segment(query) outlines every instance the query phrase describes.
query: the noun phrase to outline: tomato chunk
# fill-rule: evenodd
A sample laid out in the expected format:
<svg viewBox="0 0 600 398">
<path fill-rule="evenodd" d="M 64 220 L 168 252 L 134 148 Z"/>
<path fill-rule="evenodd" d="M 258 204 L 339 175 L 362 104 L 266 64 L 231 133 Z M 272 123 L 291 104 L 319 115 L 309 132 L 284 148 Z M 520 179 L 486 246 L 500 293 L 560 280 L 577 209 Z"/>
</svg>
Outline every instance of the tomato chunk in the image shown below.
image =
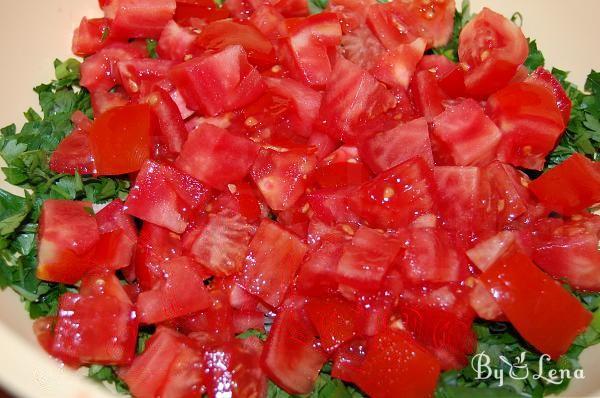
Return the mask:
<svg viewBox="0 0 600 398">
<path fill-rule="evenodd" d="M 391 396 L 406 397 L 428 397 L 433 395 L 441 368 L 435 357 L 416 343 L 408 333 L 387 329 L 368 340 L 366 348 L 366 355 L 360 369 L 356 370 L 358 380 L 353 380 L 365 393 L 374 398 L 382 398 Z"/>
<path fill-rule="evenodd" d="M 491 118 L 504 134 L 498 149 L 498 159 L 509 164 L 530 169 L 541 170 L 544 165 L 546 156 L 553 150 L 565 127 L 564 121 L 553 95 L 549 90 L 536 84 L 526 83 L 514 83 L 495 93 L 488 99 L 487 110 Z"/>
<path fill-rule="evenodd" d="M 306 394 L 312 391 L 319 372 L 327 359 L 326 355 L 317 345 L 316 333 L 303 313 L 303 309 L 288 305 L 280 309 L 267 339 L 261 359 L 263 368 L 269 377 L 288 392 L 292 394 Z"/>
<path fill-rule="evenodd" d="M 88 19 L 84 16 L 78 28 L 75 30 L 72 45 L 72 50 L 74 54 L 82 57 L 92 55 L 111 42 L 109 35 L 112 21 L 106 18 L 100 18 Z"/>
<path fill-rule="evenodd" d="M 310 299 L 306 306 L 306 313 L 317 331 L 324 349 L 329 350 L 334 349 L 346 341 L 352 339 L 355 335 L 355 323 L 358 314 L 354 304 L 340 297 L 335 296 L 331 297 L 319 298 Z"/>
<path fill-rule="evenodd" d="M 115 14 L 109 17 L 114 19 L 111 31 L 111 35 L 124 39 L 137 38 L 152 38 L 157 39 L 165 26 L 173 17 L 175 13 L 176 5 L 175 0 L 112 0 L 111 7 Z"/>
<path fill-rule="evenodd" d="M 425 118 L 419 118 L 368 138 L 359 146 L 361 157 L 373 172 L 380 173 L 396 166 L 415 157 L 419 156 L 423 158 L 429 167 L 433 167 L 434 163 L 428 126 Z"/>
<path fill-rule="evenodd" d="M 140 293 L 137 303 L 139 322 L 146 324 L 151 324 L 178 317 L 207 308 L 210 304 L 208 292 L 204 285 L 203 280 L 192 260 L 186 257 L 179 257 L 162 264 L 162 269 L 164 273 L 163 279 L 153 289 Z"/>
<path fill-rule="evenodd" d="M 316 156 L 309 150 L 298 149 L 282 152 L 266 149 L 262 149 L 259 154 L 258 158 L 253 166 L 251 174 L 253 180 L 265 199 L 270 208 L 274 210 L 285 210 L 290 208 L 295 204 L 305 191 L 307 187 L 307 177 L 314 169 L 316 165 Z"/>
<path fill-rule="evenodd" d="M 284 295 L 290 285 L 297 270 L 300 265 L 307 250 L 306 245 L 297 237 L 284 229 L 277 224 L 268 220 L 263 220 L 249 246 L 249 252 L 246 259 L 246 263 L 239 280 L 240 285 L 250 293 L 257 296 L 271 306 L 276 307 L 282 302 Z"/>
<path fill-rule="evenodd" d="M 426 41 L 419 37 L 410 43 L 401 45 L 383 55 L 373 69 L 372 72 L 375 77 L 389 86 L 401 87 L 407 89 L 414 73 L 417 65 L 423 56 L 426 46 Z"/>
<path fill-rule="evenodd" d="M 457 104 L 447 107 L 443 113 L 434 118 L 432 131 L 434 154 L 438 165 L 445 164 L 464 166 L 486 165 L 496 158 L 496 149 L 502 137 L 500 130 L 485 114 L 480 105 L 475 100 L 467 99 Z"/>
<path fill-rule="evenodd" d="M 576 153 L 560 164 L 533 181 L 529 186 L 531 190 L 541 202 L 553 210 L 566 215 L 572 214 L 586 209 L 599 202 L 600 202 L 600 170 L 597 166 L 597 163 L 590 160 L 583 155 Z"/>
<path fill-rule="evenodd" d="M 553 93 L 557 106 L 562 114 L 565 125 L 569 124 L 571 114 L 572 102 L 567 94 L 561 84 L 552 73 L 542 67 L 538 67 L 525 81 L 526 82 L 541 85 Z"/>
<path fill-rule="evenodd" d="M 178 65 L 171 70 L 170 77 L 183 96 L 188 107 L 195 110 L 201 110 L 211 116 L 215 116 L 222 112 L 234 110 L 250 103 L 260 96 L 264 90 L 265 86 L 260 74 L 248 61 L 245 50 L 240 45 L 233 45 L 225 48 L 221 51 L 213 54 L 195 58 Z"/>
<path fill-rule="evenodd" d="M 592 319 L 592 314 L 573 296 L 569 293 L 558 283 L 538 269 L 528 257 L 522 253 L 513 250 L 499 260 L 493 265 L 481 276 L 481 280 L 486 288 L 494 297 L 510 321 L 523 338 L 543 353 L 548 354 L 555 360 L 567 351 L 575 338 L 587 328 Z"/>
<path fill-rule="evenodd" d="M 465 83 L 468 93 L 472 96 L 478 98 L 484 98 L 507 85 L 516 73 L 519 66 L 524 63 L 528 55 L 528 43 L 520 28 L 503 16 L 487 8 L 483 8 L 481 12 L 466 25 L 460 33 L 458 50 L 460 61 L 469 67 L 465 77 Z"/>
<path fill-rule="evenodd" d="M 100 237 L 96 220 L 92 214 L 91 204 L 87 202 L 81 202 L 62 200 L 46 200 L 43 205 L 40 216 L 38 262 L 36 273 L 38 279 L 69 284 L 76 283 L 92 265 L 85 255 L 96 245 Z"/>
<path fill-rule="evenodd" d="M 184 244 L 194 259 L 219 276 L 229 276 L 237 273 L 242 269 L 251 237 L 252 228 L 241 215 L 226 210 L 216 214 L 209 214 L 207 222 L 187 235 L 185 239 Z"/>
<path fill-rule="evenodd" d="M 58 317 L 54 331 L 54 339 L 52 349 L 59 357 L 63 356 L 71 358 L 81 363 L 96 364 L 127 365 L 132 361 L 134 356 L 137 338 L 137 322 L 135 313 L 132 305 L 109 296 L 82 296 L 77 294 L 67 293 L 60 297 Z"/>
<path fill-rule="evenodd" d="M 554 277 L 565 281 L 576 289 L 596 291 L 600 290 L 600 279 L 598 270 L 600 266 L 600 252 L 597 247 L 600 236 L 600 217 L 592 215 L 583 218 L 575 217 L 570 221 L 555 220 L 549 219 L 539 221 L 534 227 L 533 261 L 542 269 Z"/>
<path fill-rule="evenodd" d="M 341 139 L 346 142 L 353 142 L 361 134 L 356 125 L 374 119 L 396 106 L 396 100 L 390 92 L 370 74 L 358 66 L 342 57 L 338 57 L 326 88 L 321 107 L 320 118 L 322 122 L 322 129 L 336 139 Z"/>
<path fill-rule="evenodd" d="M 95 162 L 98 175 L 116 175 L 129 173 L 139 170 L 150 155 L 150 138 L 153 132 L 153 124 L 150 109 L 144 105 L 130 105 L 109 110 L 95 119 L 90 130 L 90 146 Z"/>
<path fill-rule="evenodd" d="M 420 215 L 431 213 L 434 207 L 433 184 L 433 174 L 423 159 L 417 157 L 400 164 L 391 169 L 380 174 L 372 180 L 363 185 L 350 199 L 350 207 L 356 214 L 368 222 L 373 228 L 389 228 L 406 226 Z"/>
<path fill-rule="evenodd" d="M 231 134 L 225 130 L 209 124 L 202 124 L 191 133 L 175 163 L 178 168 L 212 187 L 223 190 L 230 183 L 235 183 L 243 179 L 248 173 L 258 154 L 258 146 L 246 138 Z"/>
<path fill-rule="evenodd" d="M 375 230 L 365 227 L 360 227 L 353 237 L 351 242 L 345 244 L 342 255 L 337 266 L 337 271 L 340 282 L 358 289 L 369 291 L 377 290 L 381 283 L 385 274 L 400 251 L 401 247 L 400 241 L 390 238 Z"/>
<path fill-rule="evenodd" d="M 49 166 L 51 170 L 57 173 L 72 174 L 73 176 L 76 172 L 82 175 L 96 173 L 96 168 L 92 152 L 90 147 L 89 130 L 92 122 L 84 115 L 75 113 L 72 118 L 81 117 L 79 120 L 73 120 L 75 126 L 72 132 L 62 140 L 51 155 L 49 161 Z"/>
</svg>

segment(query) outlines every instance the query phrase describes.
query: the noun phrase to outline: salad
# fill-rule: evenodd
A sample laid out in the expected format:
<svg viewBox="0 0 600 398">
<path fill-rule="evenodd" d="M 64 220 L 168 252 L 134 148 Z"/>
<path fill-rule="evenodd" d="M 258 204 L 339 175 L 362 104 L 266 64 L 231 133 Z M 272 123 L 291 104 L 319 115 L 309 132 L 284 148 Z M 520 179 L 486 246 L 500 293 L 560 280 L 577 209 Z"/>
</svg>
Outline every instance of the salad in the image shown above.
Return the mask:
<svg viewBox="0 0 600 398">
<path fill-rule="evenodd" d="M 575 371 L 582 350 L 600 341 L 600 218 L 592 212 L 600 201 L 600 73 L 592 71 L 582 92 L 568 82 L 566 71 L 545 69 L 543 55 L 516 22 L 486 8 L 472 16 L 466 1 L 457 13 L 454 0 L 336 0 L 324 1 L 286 0 L 99 0 L 105 18 L 83 18 L 73 37 L 73 52 L 84 60 L 55 61 L 56 81 L 36 87 L 43 114 L 30 109 L 20 133 L 13 124 L 0 130 L 0 150 L 7 182 L 26 189 L 24 198 L 0 190 L 0 288 L 10 287 L 23 298 L 41 347 L 67 367 L 88 367 L 89 376 L 135 397 L 377 397 L 540 397 L 565 390 L 570 378 L 516 377 L 500 356 L 541 371 Z M 472 367 L 473 359 L 488 352 L 490 377 L 481 378 Z"/>
</svg>

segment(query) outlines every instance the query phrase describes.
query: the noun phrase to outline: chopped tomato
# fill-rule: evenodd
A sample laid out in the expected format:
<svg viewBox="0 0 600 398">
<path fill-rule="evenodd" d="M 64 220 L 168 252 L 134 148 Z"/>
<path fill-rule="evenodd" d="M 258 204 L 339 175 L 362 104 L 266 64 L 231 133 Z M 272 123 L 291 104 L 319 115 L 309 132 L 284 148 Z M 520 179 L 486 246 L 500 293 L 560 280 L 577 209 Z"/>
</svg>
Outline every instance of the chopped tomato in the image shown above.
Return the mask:
<svg viewBox="0 0 600 398">
<path fill-rule="evenodd" d="M 257 8 L 248 21 L 261 32 L 266 37 L 272 42 L 276 42 L 288 34 L 285 19 L 275 7 L 264 4 Z"/>
<path fill-rule="evenodd" d="M 591 161 L 582 154 L 576 153 L 560 164 L 533 181 L 529 186 L 531 190 L 542 203 L 557 212 L 567 215 L 582 211 L 592 206 L 600 201 L 600 169 L 597 167 L 598 163 Z"/>
<path fill-rule="evenodd" d="M 186 349 L 186 343 L 185 336 L 165 327 L 159 327 L 153 336 L 146 342 L 146 346 L 141 355 L 137 356 L 129 368 L 125 369 L 122 375 L 123 380 L 126 382 L 132 394 L 137 397 L 146 398 L 155 397 L 165 383 L 170 369 L 171 365 L 182 351 Z"/>
<path fill-rule="evenodd" d="M 373 172 L 380 173 L 396 166 L 417 156 L 422 158 L 430 168 L 434 165 L 428 126 L 425 118 L 419 118 L 396 127 L 390 130 L 375 135 L 365 140 L 360 146 L 361 157 Z"/>
<path fill-rule="evenodd" d="M 571 114 L 572 102 L 565 91 L 561 84 L 552 73 L 542 67 L 537 68 L 525 81 L 529 83 L 538 84 L 544 87 L 552 92 L 555 98 L 557 106 L 562 114 L 565 125 L 569 124 Z"/>
<path fill-rule="evenodd" d="M 276 307 L 281 303 L 288 288 L 291 284 L 307 250 L 306 245 L 297 237 L 284 229 L 277 224 L 268 220 L 263 220 L 250 244 L 245 266 L 239 279 L 239 284 L 250 293 L 258 297 L 269 305 Z"/>
<path fill-rule="evenodd" d="M 207 50 L 220 51 L 231 45 L 241 45 L 247 53 L 249 62 L 254 65 L 262 67 L 267 67 L 272 66 L 276 62 L 274 49 L 270 41 L 258 30 L 252 25 L 235 22 L 231 20 L 220 20 L 212 22 L 203 28 L 195 43 L 202 50 Z"/>
<path fill-rule="evenodd" d="M 306 318 L 302 308 L 289 304 L 281 307 L 271 328 L 261 359 L 263 368 L 269 377 L 290 394 L 306 394 L 312 391 L 319 372 L 327 359 L 326 355 L 318 345 L 316 337 L 316 332 Z"/>
<path fill-rule="evenodd" d="M 132 302 L 125 289 L 114 273 L 110 271 L 102 271 L 98 272 L 92 272 L 88 274 L 82 279 L 79 293 L 83 296 L 93 296 L 97 297 L 102 296 L 114 298 L 122 302 L 131 304 Z"/>
<path fill-rule="evenodd" d="M 295 204 L 305 191 L 307 184 L 307 176 L 314 170 L 316 163 L 316 158 L 310 149 L 285 150 L 281 152 L 268 149 L 262 149 L 259 154 L 258 158 L 253 166 L 251 174 L 253 180 L 265 199 L 270 208 L 274 210 L 285 210 L 290 208 Z"/>
<path fill-rule="evenodd" d="M 428 70 L 417 71 L 410 84 L 410 93 L 417 109 L 420 113 L 429 123 L 433 122 L 434 118 L 443 112 L 445 108 L 444 103 L 449 99 L 446 93 L 444 93 L 435 77 L 434 73 Z"/>
<path fill-rule="evenodd" d="M 116 175 L 129 173 L 139 170 L 150 155 L 150 140 L 153 130 L 153 123 L 150 110 L 146 105 L 130 105 L 109 110 L 95 119 L 90 130 L 90 146 L 96 166 L 98 175 Z"/>
<path fill-rule="evenodd" d="M 106 18 L 100 18 L 88 19 L 84 17 L 79 26 L 75 31 L 72 46 L 72 50 L 74 54 L 82 57 L 92 55 L 111 42 L 110 36 L 111 20 Z"/>
<path fill-rule="evenodd" d="M 355 324 L 357 317 L 357 311 L 354 304 L 340 297 L 333 296 L 331 297 L 310 299 L 306 305 L 306 312 L 310 320 L 317 331 L 319 337 L 325 351 L 334 349 L 343 343 L 351 339 L 355 336 Z"/>
<path fill-rule="evenodd" d="M 225 130 L 209 124 L 202 124 L 190 134 L 189 138 L 185 143 L 180 155 L 175 164 L 180 169 L 211 186 L 220 189 L 225 189 L 228 183 L 236 183 L 244 178 L 257 157 L 258 147 L 250 140 L 229 133 Z"/>
<path fill-rule="evenodd" d="M 201 110 L 211 116 L 215 116 L 224 111 L 230 111 L 248 104 L 258 98 L 264 89 L 264 83 L 258 71 L 249 63 L 245 50 L 240 45 L 231 45 L 216 53 L 195 58 L 174 67 L 170 72 L 170 77 L 183 96 L 188 107 L 195 110 Z"/>
<path fill-rule="evenodd" d="M 370 181 L 361 186 L 350 199 L 350 207 L 357 215 L 365 220 L 374 228 L 389 228 L 406 226 L 420 215 L 431 213 L 434 207 L 433 186 L 433 174 L 423 159 L 419 157 L 411 159 L 380 174 Z"/>
<path fill-rule="evenodd" d="M 564 130 L 565 126 L 562 116 L 552 93 L 540 85 L 528 83 L 514 83 L 492 95 L 488 100 L 487 109 L 490 116 L 504 134 L 498 149 L 498 160 L 514 165 L 530 169 L 541 170 L 544 165 L 546 156 L 553 150 Z"/>
<path fill-rule="evenodd" d="M 202 277 L 191 259 L 184 257 L 179 257 L 162 264 L 163 277 L 161 281 L 150 290 L 140 293 L 137 301 L 138 315 L 140 322 L 146 324 L 153 324 L 202 310 L 210 305 L 209 296 Z"/>
<path fill-rule="evenodd" d="M 389 86 L 401 87 L 407 89 L 414 73 L 417 65 L 423 56 L 427 42 L 423 39 L 417 37 L 412 43 L 402 44 L 383 55 L 374 67 L 372 71 L 373 75 L 379 80 L 385 83 Z"/>
<path fill-rule="evenodd" d="M 432 396 L 436 386 L 440 370 L 440 365 L 435 357 L 416 343 L 408 333 L 387 329 L 367 341 L 365 358 L 360 368 L 355 370 L 355 380 L 350 380 L 357 384 L 365 393 L 374 398 L 382 398 L 391 396 L 406 397 L 425 397 Z"/>
<path fill-rule="evenodd" d="M 51 170 L 57 173 L 72 174 L 78 173 L 81 175 L 92 174 L 96 174 L 96 168 L 92 152 L 90 146 L 89 130 L 91 123 L 87 117 L 82 115 L 85 119 L 80 123 L 76 123 L 72 132 L 61 141 L 52 154 L 49 160 L 49 166 Z"/>
<path fill-rule="evenodd" d="M 467 99 L 449 107 L 433 120 L 432 137 L 436 165 L 446 164 L 464 166 L 486 165 L 496 158 L 496 149 L 502 138 L 502 134 L 496 125 L 487 117 L 479 104 L 471 99 Z"/>
<path fill-rule="evenodd" d="M 93 215 L 90 202 L 83 202 L 49 199 L 44 202 L 41 210 L 39 232 L 38 264 L 35 276 L 42 280 L 71 284 L 77 282 L 92 265 L 85 256 L 97 243 L 100 237 L 97 223 Z"/>
<path fill-rule="evenodd" d="M 251 238 L 252 227 L 248 224 L 241 215 L 228 211 L 224 211 L 217 214 L 209 214 L 207 222 L 203 225 L 187 234 L 184 240 L 184 247 L 194 258 L 198 262 L 218 276 L 226 276 L 238 273 L 242 268 Z"/>
<path fill-rule="evenodd" d="M 336 271 L 337 265 L 342 254 L 343 246 L 341 243 L 334 240 L 322 240 L 315 249 L 313 247 L 307 255 L 306 259 L 299 269 L 296 284 L 298 289 L 303 293 L 319 296 L 328 294 L 337 289 L 337 275 Z"/>
<path fill-rule="evenodd" d="M 401 235 L 404 241 L 404 255 L 401 262 L 401 269 L 408 279 L 415 283 L 430 282 L 428 283 L 451 282 L 457 282 L 463 280 L 468 274 L 467 267 L 461 255 L 454 248 L 446 232 L 440 228 L 411 228 L 406 231 L 406 237 L 402 232 Z"/>
<path fill-rule="evenodd" d="M 216 20 L 227 19 L 230 15 L 228 9 L 225 7 L 221 7 L 214 2 L 214 0 L 177 0 L 176 10 L 174 18 L 177 23 L 190 24 L 194 19 L 198 19 L 202 21 L 211 22 Z"/>
<path fill-rule="evenodd" d="M 125 39 L 138 38 L 152 38 L 157 39 L 165 26 L 173 17 L 175 13 L 176 5 L 175 0 L 113 0 L 111 6 L 115 14 L 108 17 L 113 19 L 111 31 L 112 36 Z"/>
<path fill-rule="evenodd" d="M 174 66 L 174 62 L 170 60 L 156 59 L 133 59 L 118 61 L 118 68 L 121 79 L 121 85 L 131 98 L 143 98 L 149 95 L 156 85 L 165 79 L 170 69 Z"/>
<path fill-rule="evenodd" d="M 590 215 L 585 217 L 575 216 L 569 221 L 547 219 L 538 221 L 533 227 L 534 241 L 532 258 L 537 265 L 552 276 L 561 280 L 565 280 L 572 286 L 581 290 L 600 291 L 599 269 L 600 265 L 600 252 L 597 247 L 600 236 L 600 216 Z"/>
<path fill-rule="evenodd" d="M 517 240 L 517 234 L 512 231 L 502 231 L 490 238 L 480 242 L 465 252 L 466 254 L 473 263 L 480 270 L 484 272 L 501 258 L 505 253 L 511 249 Z"/>
<path fill-rule="evenodd" d="M 57 321 L 54 330 L 54 337 L 52 351 L 59 357 L 66 357 L 87 364 L 127 365 L 133 360 L 137 338 L 137 322 L 134 310 L 131 304 L 109 296 L 84 296 L 71 293 L 67 293 L 60 296 Z"/>
<path fill-rule="evenodd" d="M 370 291 L 377 290 L 381 283 L 384 276 L 401 249 L 401 245 L 400 241 L 391 238 L 375 230 L 365 227 L 361 227 L 356 232 L 351 241 L 345 244 L 342 255 L 337 266 L 337 273 L 340 282 L 363 291 Z"/>
<path fill-rule="evenodd" d="M 371 75 L 363 69 L 342 57 L 338 56 L 323 98 L 320 116 L 322 126 L 318 126 L 336 139 L 340 139 L 346 142 L 353 143 L 360 135 L 360 130 L 356 127 L 362 122 L 366 122 L 374 119 L 396 106 L 396 100 L 391 92 L 389 91 Z"/>
<path fill-rule="evenodd" d="M 137 177 L 125 204 L 127 214 L 169 229 L 174 232 L 181 233 L 186 229 L 188 222 L 184 216 L 185 204 L 184 200 L 173 186 L 169 182 L 177 171 L 169 166 L 164 165 L 151 161 L 149 161 L 144 164 Z"/>
<path fill-rule="evenodd" d="M 157 52 L 161 58 L 168 59 L 175 61 L 182 61 L 189 55 L 193 53 L 195 42 L 198 36 L 190 29 L 179 25 L 174 21 L 169 21 L 162 32 L 158 41 Z M 180 4 L 178 1 L 178 9 Z"/>
<path fill-rule="evenodd" d="M 81 77 L 80 84 L 92 92 L 109 90 L 121 83 L 121 78 L 118 68 L 118 62 L 133 59 L 142 58 L 147 55 L 147 50 L 134 43 L 114 43 L 104 48 L 86 59 L 81 65 Z"/>
<path fill-rule="evenodd" d="M 487 8 L 486 7 L 466 25 L 460 33 L 458 50 L 460 61 L 468 66 L 465 78 L 465 85 L 470 95 L 477 98 L 484 98 L 507 85 L 516 73 L 519 66 L 524 63 L 528 55 L 528 43 L 520 28 L 503 16 Z"/>
<path fill-rule="evenodd" d="M 331 62 L 328 53 L 329 49 L 340 43 L 342 32 L 337 15 L 330 13 L 320 13 L 307 18 L 291 29 L 286 44 L 289 55 L 282 57 L 295 78 L 313 87 L 321 87 L 325 86 L 332 72 Z"/>
<path fill-rule="evenodd" d="M 509 320 L 525 340 L 542 352 L 556 359 L 567 351 L 577 336 L 586 330 L 592 319 L 592 314 L 573 296 L 568 292 L 557 282 L 537 268 L 527 256 L 517 251 L 513 250 L 496 262 L 482 274 L 481 280 L 486 288 L 494 297 Z"/>
</svg>

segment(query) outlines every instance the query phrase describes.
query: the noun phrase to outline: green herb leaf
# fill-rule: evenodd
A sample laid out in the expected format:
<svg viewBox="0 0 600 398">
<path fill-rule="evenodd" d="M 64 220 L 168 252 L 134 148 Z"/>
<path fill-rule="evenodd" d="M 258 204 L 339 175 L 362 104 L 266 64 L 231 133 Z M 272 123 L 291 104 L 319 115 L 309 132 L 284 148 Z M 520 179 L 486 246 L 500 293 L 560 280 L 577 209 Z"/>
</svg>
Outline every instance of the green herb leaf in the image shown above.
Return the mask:
<svg viewBox="0 0 600 398">
<path fill-rule="evenodd" d="M 534 70 L 539 67 L 543 67 L 545 63 L 545 59 L 543 55 L 539 50 L 537 46 L 536 40 L 528 39 L 529 45 L 529 56 L 525 62 L 525 66 L 527 66 L 530 70 Z"/>
</svg>

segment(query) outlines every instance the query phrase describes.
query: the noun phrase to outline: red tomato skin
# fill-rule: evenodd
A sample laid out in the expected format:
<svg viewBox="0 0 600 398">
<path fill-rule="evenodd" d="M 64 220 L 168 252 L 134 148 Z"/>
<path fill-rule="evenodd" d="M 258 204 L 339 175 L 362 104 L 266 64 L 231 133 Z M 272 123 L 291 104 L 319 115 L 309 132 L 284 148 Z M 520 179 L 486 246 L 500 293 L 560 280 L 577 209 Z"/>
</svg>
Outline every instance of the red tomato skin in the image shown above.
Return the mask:
<svg viewBox="0 0 600 398">
<path fill-rule="evenodd" d="M 277 224 L 268 220 L 263 220 L 249 246 L 249 250 L 244 268 L 239 278 L 238 282 L 245 290 L 254 295 L 273 307 L 278 307 L 282 301 L 285 293 L 291 284 L 307 250 L 306 245 L 297 237 L 284 229 Z"/>
<path fill-rule="evenodd" d="M 467 99 L 447 107 L 444 112 L 433 119 L 432 137 L 434 152 L 434 156 L 437 165 L 448 164 L 462 166 L 485 166 L 496 158 L 496 150 L 503 134 L 484 112 L 483 108 L 475 100 Z"/>
<path fill-rule="evenodd" d="M 231 134 L 225 130 L 209 124 L 203 124 L 191 133 L 175 163 L 178 168 L 212 187 L 223 190 L 230 183 L 235 183 L 243 179 L 248 173 L 258 154 L 258 146 L 246 138 Z"/>
<path fill-rule="evenodd" d="M 343 343 L 351 339 L 355 336 L 355 324 L 357 316 L 357 312 L 354 304 L 340 297 L 333 296 L 320 299 L 316 298 L 310 299 L 306 305 L 306 312 L 310 320 L 317 331 L 324 349 L 329 351 L 333 350 Z"/>
<path fill-rule="evenodd" d="M 327 356 L 318 345 L 314 329 L 303 313 L 303 309 L 284 305 L 280 309 L 266 341 L 261 360 L 261 364 L 268 377 L 290 394 L 306 394 L 312 391 L 320 370 L 327 359 Z"/>
<path fill-rule="evenodd" d="M 564 121 L 553 95 L 550 91 L 540 85 L 523 82 L 525 83 L 513 83 L 492 95 L 488 100 L 486 109 L 491 118 L 498 126 L 503 133 L 503 138 L 498 149 L 498 159 L 506 163 L 530 169 L 539 170 L 543 168 L 546 156 L 553 150 L 565 127 Z"/>
<path fill-rule="evenodd" d="M 91 208 L 91 203 L 62 200 L 49 200 L 45 201 L 42 207 L 39 224 L 38 266 L 35 275 L 42 280 L 71 284 L 76 283 L 92 265 L 85 257 L 91 251 L 97 243 L 100 237 L 96 220 L 89 212 Z"/>
<path fill-rule="evenodd" d="M 513 250 L 499 260 L 481 275 L 481 280 L 489 292 L 493 295 L 507 317 L 523 338 L 543 353 L 547 354 L 555 360 L 568 350 L 575 338 L 587 328 L 592 319 L 592 314 L 573 296 L 569 293 L 557 282 L 537 268 L 527 256 L 520 252 Z"/>
<path fill-rule="evenodd" d="M 363 291 L 374 291 L 378 289 L 384 277 L 392 263 L 401 250 L 401 243 L 375 230 L 365 227 L 360 227 L 353 237 L 351 242 L 345 244 L 342 255 L 337 266 L 337 271 L 339 282 Z"/>
<path fill-rule="evenodd" d="M 598 163 L 590 160 L 582 154 L 576 153 L 560 164 L 531 182 L 529 188 L 544 205 L 557 212 L 564 215 L 570 215 L 587 209 L 600 201 L 600 169 L 597 167 Z"/>
<path fill-rule="evenodd" d="M 162 32 L 158 41 L 157 49 L 156 49 L 159 56 L 164 59 L 169 59 L 175 61 L 183 61 L 187 55 L 193 54 L 194 44 L 198 36 L 190 29 L 179 25 L 174 21 L 169 21 Z"/>
<path fill-rule="evenodd" d="M 176 8 L 176 4 L 175 0 L 114 0 L 112 5 L 114 9 L 113 23 L 111 31 L 112 36 L 124 39 L 139 38 L 149 38 L 158 39 L 165 25 L 173 18 Z"/>
<path fill-rule="evenodd" d="M 400 164 L 380 174 L 362 186 L 350 199 L 350 208 L 360 217 L 366 221 L 374 228 L 392 228 L 405 226 L 414 220 L 419 215 L 431 213 L 435 204 L 433 188 L 433 173 L 422 158 L 417 157 Z"/>
<path fill-rule="evenodd" d="M 353 380 L 365 393 L 374 398 L 382 398 L 392 396 L 412 398 L 431 397 L 435 389 L 440 371 L 440 365 L 435 357 L 416 343 L 408 333 L 387 329 L 369 339 L 366 348 L 366 356 L 361 368 L 357 372 L 357 380 Z"/>
<path fill-rule="evenodd" d="M 98 175 L 116 175 L 129 173 L 139 170 L 143 164 L 150 156 L 150 139 L 153 129 L 153 122 L 150 110 L 146 105 L 132 105 L 109 110 L 96 118 L 90 130 L 90 146 L 93 154 Z"/>
<path fill-rule="evenodd" d="M 552 73 L 542 67 L 539 67 L 524 81 L 527 82 L 540 85 L 551 91 L 556 99 L 556 103 L 563 117 L 564 122 L 566 126 L 569 124 L 572 106 L 572 102 L 559 81 L 552 75 Z"/>
<path fill-rule="evenodd" d="M 54 332 L 54 339 L 52 349 L 59 357 L 63 356 L 72 358 L 81 363 L 96 364 L 127 365 L 133 360 L 137 338 L 137 322 L 135 313 L 131 304 L 108 296 L 95 297 L 91 296 L 86 297 L 71 293 L 67 293 L 60 296 L 58 317 Z"/>
<path fill-rule="evenodd" d="M 85 275 L 81 282 L 79 294 L 83 296 L 90 296 L 99 297 L 101 296 L 114 298 L 122 302 L 132 304 L 132 301 L 120 281 L 112 271 L 100 271 L 98 272 L 91 272 Z"/>
<path fill-rule="evenodd" d="M 466 25 L 461 32 L 459 39 L 459 59 L 469 67 L 465 77 L 465 83 L 468 93 L 473 97 L 482 99 L 504 87 L 510 82 L 520 65 L 524 63 L 528 55 L 528 43 L 520 28 L 503 16 L 485 7 L 481 12 Z M 483 41 L 482 36 L 488 39 Z"/>
<path fill-rule="evenodd" d="M 147 324 L 152 324 L 175 318 L 205 309 L 210 305 L 209 293 L 205 287 L 201 276 L 192 260 L 186 257 L 179 257 L 162 264 L 164 275 L 163 279 L 153 289 L 140 293 L 136 304 L 140 323 Z"/>
<path fill-rule="evenodd" d="M 251 103 L 261 95 L 265 88 L 261 75 L 248 61 L 245 50 L 240 45 L 232 45 L 216 53 L 195 58 L 178 65 L 171 70 L 169 76 L 182 95 L 188 107 L 194 110 L 200 110 L 211 116 L 215 116 L 221 113 L 239 108 Z M 238 71 L 238 73 L 224 73 L 224 71 Z"/>
<path fill-rule="evenodd" d="M 359 146 L 361 158 L 369 167 L 374 173 L 379 173 L 392 168 L 414 157 L 418 156 L 422 157 L 431 169 L 434 165 L 428 126 L 425 118 L 420 118 L 400 125 L 390 130 L 372 136 L 363 141 Z"/>
<path fill-rule="evenodd" d="M 79 26 L 74 33 L 72 45 L 72 52 L 76 55 L 83 57 L 94 54 L 112 41 L 109 36 L 112 20 L 105 18 L 88 19 L 84 17 Z"/>
<path fill-rule="evenodd" d="M 336 271 L 337 264 L 342 254 L 343 247 L 342 243 L 332 240 L 324 240 L 319 243 L 317 247 L 311 249 L 304 262 L 300 267 L 297 275 L 296 284 L 298 291 L 308 296 L 322 296 L 327 295 L 336 290 L 338 285 Z"/>
</svg>

